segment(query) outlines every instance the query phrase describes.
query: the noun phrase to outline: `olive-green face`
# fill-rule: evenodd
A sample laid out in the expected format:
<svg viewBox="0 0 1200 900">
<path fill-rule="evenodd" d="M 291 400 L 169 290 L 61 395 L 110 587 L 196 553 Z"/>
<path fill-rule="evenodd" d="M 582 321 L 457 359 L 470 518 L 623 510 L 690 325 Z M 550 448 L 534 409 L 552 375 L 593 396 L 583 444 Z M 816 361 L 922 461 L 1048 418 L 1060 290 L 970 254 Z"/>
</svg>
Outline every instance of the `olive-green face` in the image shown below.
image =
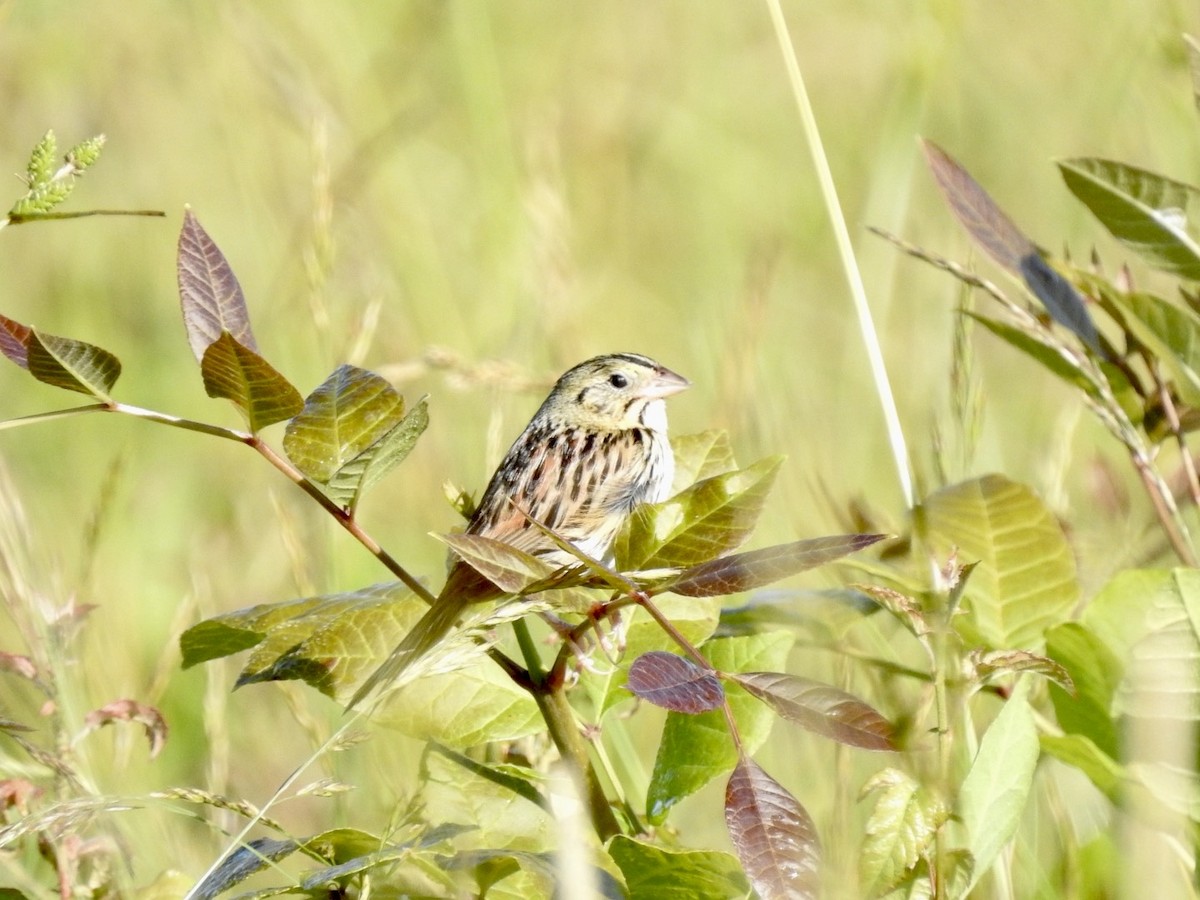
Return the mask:
<svg viewBox="0 0 1200 900">
<path fill-rule="evenodd" d="M 551 396 L 558 414 L 577 420 L 578 424 L 611 430 L 642 428 L 666 431 L 666 420 L 664 399 L 687 388 L 689 381 L 645 356 L 631 353 L 618 353 L 594 358 L 576 366 L 561 377 Z"/>
</svg>

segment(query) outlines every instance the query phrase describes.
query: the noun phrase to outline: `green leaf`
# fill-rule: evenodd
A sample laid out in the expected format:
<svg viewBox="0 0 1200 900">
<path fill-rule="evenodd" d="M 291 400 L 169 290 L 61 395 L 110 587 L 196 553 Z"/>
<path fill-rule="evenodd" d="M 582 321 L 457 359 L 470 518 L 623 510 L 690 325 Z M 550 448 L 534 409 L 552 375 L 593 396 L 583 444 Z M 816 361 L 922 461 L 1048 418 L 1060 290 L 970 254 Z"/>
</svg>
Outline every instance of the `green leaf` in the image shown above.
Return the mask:
<svg viewBox="0 0 1200 900">
<path fill-rule="evenodd" d="M 671 493 L 675 494 L 698 481 L 735 470 L 737 466 L 728 434 L 725 430 L 712 430 L 670 438 L 675 461 L 675 471 Z"/>
<path fill-rule="evenodd" d="M 230 399 L 246 417 L 251 432 L 256 433 L 266 426 L 288 419 L 303 409 L 303 399 L 293 386 L 256 352 L 240 343 L 228 332 L 222 332 L 219 338 L 210 344 L 202 354 L 201 369 L 206 391 L 210 397 Z"/>
<path fill-rule="evenodd" d="M 257 345 L 251 329 L 247 307 L 241 287 L 228 262 L 216 244 L 203 228 L 190 209 L 186 209 L 178 243 L 177 258 L 177 280 L 183 318 L 190 345 L 197 361 L 203 361 L 206 350 L 227 331 L 241 346 L 257 353 Z"/>
<path fill-rule="evenodd" d="M 80 341 L 41 333 L 34 329 L 29 332 L 26 345 L 28 369 L 33 376 L 44 383 L 93 396 L 106 402 L 111 399 L 109 394 L 121 371 L 121 365 L 116 356 L 97 346 Z"/>
<path fill-rule="evenodd" d="M 27 167 L 27 182 L 31 188 L 44 185 L 49 182 L 56 169 L 57 151 L 56 137 L 53 130 L 48 130 L 32 152 Z"/>
<path fill-rule="evenodd" d="M 969 311 L 965 313 L 999 338 L 1028 356 L 1047 370 L 1073 387 L 1080 389 L 1091 395 L 1095 395 L 1095 386 L 1085 372 L 1071 360 L 1065 357 L 1052 346 L 1045 343 L 1037 337 L 1011 324 Z"/>
<path fill-rule="evenodd" d="M 1112 235 L 1155 267 L 1187 280 L 1200 280 L 1200 245 L 1194 223 L 1200 211 L 1200 189 L 1124 163 L 1092 158 L 1061 160 L 1058 165 L 1068 188 L 1097 218 Z"/>
<path fill-rule="evenodd" d="M 669 713 L 654 765 L 646 801 L 647 816 L 654 823 L 661 824 L 673 806 L 737 764 L 739 755 L 729 735 L 722 710 L 696 715 Z M 794 639 L 791 634 L 777 632 L 750 636 L 711 640 L 701 648 L 702 653 L 720 672 L 782 669 Z M 731 684 L 726 695 L 741 732 L 746 753 L 753 753 L 768 737 L 776 717 L 771 709 Z"/>
<path fill-rule="evenodd" d="M 695 898 L 740 900 L 748 895 L 750 887 L 737 859 L 728 853 L 716 851 L 688 851 L 672 850 L 619 834 L 609 844 L 608 851 L 624 876 L 629 900 L 691 900 Z"/>
<path fill-rule="evenodd" d="M 106 140 L 105 135 L 99 135 L 92 138 L 86 139 L 75 146 L 68 152 L 66 158 L 68 162 L 75 167 L 80 175 L 98 160 Z"/>
<path fill-rule="evenodd" d="M 341 365 L 306 399 L 303 410 L 289 421 L 282 446 L 289 459 L 310 479 L 324 485 L 348 462 L 363 452 L 403 419 L 404 399 L 386 380 L 369 371 L 349 365 Z"/>
<path fill-rule="evenodd" d="M 745 469 L 714 476 L 697 483 L 663 503 L 642 506 L 631 518 L 614 543 L 614 553 L 620 570 L 625 571 L 694 565 L 735 549 L 749 536 L 757 521 L 782 460 L 780 456 L 763 460 Z"/>
<path fill-rule="evenodd" d="M 1086 736 L 1104 753 L 1111 758 L 1119 758 L 1118 729 L 1112 713 L 1113 700 L 1123 672 L 1122 664 L 1104 642 L 1084 625 L 1076 622 L 1068 622 L 1055 627 L 1047 632 L 1047 653 L 1067 670 L 1075 686 L 1075 696 L 1070 695 L 1055 684 L 1050 687 L 1050 695 L 1060 727 L 1066 732 Z"/>
<path fill-rule="evenodd" d="M 957 622 L 968 638 L 996 649 L 1040 649 L 1046 629 L 1066 619 L 1077 601 L 1079 592 L 1074 555 L 1055 517 L 1029 489 L 998 474 L 948 487 L 930 497 L 918 511 L 935 552 L 945 559 L 954 551 L 962 562 L 979 562 L 966 585 L 966 615 Z"/>
<path fill-rule="evenodd" d="M 898 769 L 886 768 L 872 776 L 861 789 L 861 799 L 877 792 L 876 802 L 867 821 L 860 860 L 861 881 L 870 896 L 889 890 L 915 868 L 930 847 L 939 827 L 948 819 L 949 811 L 945 804 L 925 791 L 915 779 Z"/>
<path fill-rule="evenodd" d="M 1127 778 L 1123 767 L 1084 734 L 1072 733 L 1059 736 L 1042 734 L 1039 739 L 1042 751 L 1061 762 L 1078 769 L 1091 780 L 1093 784 L 1115 804 L 1120 803 Z"/>
<path fill-rule="evenodd" d="M 334 499 L 348 504 L 351 509 L 356 507 L 364 492 L 383 477 L 407 457 L 429 424 L 427 400 L 422 399 L 374 443 L 342 466 L 329 481 L 327 487 Z"/>
<path fill-rule="evenodd" d="M 514 741 L 544 732 L 546 726 L 533 696 L 518 685 L 490 660 L 484 659 L 476 664 L 452 672 L 426 675 L 408 682 L 392 693 L 372 715 L 372 720 L 414 738 L 462 750 L 498 741 Z"/>
<path fill-rule="evenodd" d="M 529 586 L 550 576 L 557 569 L 544 561 L 494 538 L 474 534 L 460 533 L 434 535 L 446 544 L 469 565 L 506 593 L 519 594 L 525 591 Z"/>
<path fill-rule="evenodd" d="M 1029 795 L 1039 754 L 1039 740 L 1032 712 L 1027 699 L 1029 680 L 1022 680 L 984 734 L 974 761 L 962 784 L 958 799 L 958 814 L 967 831 L 968 848 L 976 861 L 971 883 L 972 888 L 991 866 L 1017 829 Z"/>
<path fill-rule="evenodd" d="M 987 681 L 991 676 L 998 674 L 1010 674 L 1033 673 L 1048 679 L 1058 687 L 1074 694 L 1075 686 L 1068 671 L 1054 659 L 1024 650 L 1006 650 L 984 651 L 977 648 L 971 651 L 968 656 L 981 682 Z"/>
<path fill-rule="evenodd" d="M 1140 342 L 1150 349 L 1166 368 L 1182 399 L 1190 406 L 1200 406 L 1200 317 L 1188 310 L 1148 293 L 1125 293 L 1114 291 L 1108 295 L 1126 314 L 1126 324 Z"/>
</svg>

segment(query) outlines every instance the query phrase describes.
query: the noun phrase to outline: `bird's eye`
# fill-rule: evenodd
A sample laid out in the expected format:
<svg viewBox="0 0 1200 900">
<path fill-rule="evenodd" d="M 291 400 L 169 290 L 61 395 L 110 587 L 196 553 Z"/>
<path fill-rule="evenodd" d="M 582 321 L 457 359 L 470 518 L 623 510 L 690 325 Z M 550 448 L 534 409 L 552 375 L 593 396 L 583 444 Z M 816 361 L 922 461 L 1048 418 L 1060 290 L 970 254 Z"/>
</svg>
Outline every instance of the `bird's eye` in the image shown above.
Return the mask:
<svg viewBox="0 0 1200 900">
<path fill-rule="evenodd" d="M 618 372 L 610 375 L 608 379 L 609 384 L 613 387 L 619 389 L 625 388 L 628 384 L 628 378 L 623 374 Z"/>
</svg>

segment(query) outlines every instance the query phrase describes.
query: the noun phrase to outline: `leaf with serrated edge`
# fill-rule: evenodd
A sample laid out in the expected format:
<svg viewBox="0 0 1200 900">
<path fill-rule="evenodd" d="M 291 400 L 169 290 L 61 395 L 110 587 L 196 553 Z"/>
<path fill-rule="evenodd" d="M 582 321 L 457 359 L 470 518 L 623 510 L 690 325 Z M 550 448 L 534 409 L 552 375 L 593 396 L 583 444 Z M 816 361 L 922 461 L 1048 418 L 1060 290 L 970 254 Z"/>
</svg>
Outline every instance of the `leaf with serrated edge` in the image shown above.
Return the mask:
<svg viewBox="0 0 1200 900">
<path fill-rule="evenodd" d="M 117 357 L 102 348 L 80 341 L 41 333 L 33 328 L 26 341 L 28 370 L 38 380 L 57 387 L 93 396 L 104 401 L 111 400 L 109 393 L 121 373 L 121 365 Z"/>
<path fill-rule="evenodd" d="M 1019 271 L 1022 258 L 1036 251 L 1036 247 L 957 161 L 931 141 L 923 140 L 922 144 L 928 165 L 951 211 L 979 246 L 1000 265 L 1015 273 Z"/>
<path fill-rule="evenodd" d="M 739 760 L 726 788 L 725 807 L 726 822 L 736 853 L 761 900 L 816 900 L 820 890 L 820 845 L 815 825 L 799 802 L 750 758 L 744 755 Z"/>
<path fill-rule="evenodd" d="M 1021 681 L 984 734 L 972 765 L 963 782 L 958 799 L 958 815 L 967 831 L 969 848 L 975 860 L 971 887 L 985 874 L 1017 829 L 1031 789 L 1039 754 L 1039 739 L 1032 712 L 1027 699 L 1030 681 Z"/>
<path fill-rule="evenodd" d="M 647 814 L 653 823 L 661 823 L 674 805 L 735 765 L 739 756 L 729 735 L 723 711 L 716 710 L 698 715 L 668 714 L 655 761 L 647 794 Z M 783 668 L 794 638 L 790 633 L 774 632 L 741 637 L 712 639 L 700 650 L 718 671 L 729 673 L 751 670 Z M 765 742 L 776 720 L 775 713 L 735 684 L 730 684 L 726 692 L 728 703 L 738 725 L 746 752 L 752 753 Z"/>
<path fill-rule="evenodd" d="M 782 461 L 781 457 L 771 457 L 740 471 L 721 474 L 701 481 L 663 503 L 641 506 L 631 517 L 615 542 L 614 553 L 621 571 L 694 565 L 737 548 L 753 530 Z"/>
<path fill-rule="evenodd" d="M 662 708 L 681 713 L 694 714 L 720 708 L 725 697 L 720 682 L 712 672 L 699 666 L 694 662 L 671 653 L 656 651 L 639 656 L 630 668 L 626 688 L 640 698 Z"/>
<path fill-rule="evenodd" d="M 947 559 L 954 550 L 963 562 L 979 562 L 966 586 L 966 616 L 957 617 L 956 624 L 972 640 L 995 649 L 1040 649 L 1046 629 L 1067 619 L 1079 597 L 1074 554 L 1052 512 L 1027 487 L 996 474 L 947 487 L 928 498 L 919 511 L 938 557 Z"/>
<path fill-rule="evenodd" d="M 808 730 L 845 744 L 871 750 L 894 750 L 891 724 L 872 707 L 853 695 L 821 682 L 777 672 L 753 672 L 734 675 L 735 682 L 767 704 L 786 720 L 797 723 Z"/>
<path fill-rule="evenodd" d="M 931 844 L 938 828 L 947 820 L 949 811 L 944 804 L 927 795 L 918 782 L 909 775 L 894 768 L 887 768 L 873 775 L 862 788 L 861 798 L 877 792 L 878 796 L 867 822 L 860 860 L 862 883 L 872 897 L 895 886 L 916 866 Z"/>
<path fill-rule="evenodd" d="M 885 535 L 863 535 L 835 536 L 804 540 L 710 560 L 684 570 L 663 584 L 654 586 L 654 594 L 665 589 L 681 595 L 697 597 L 718 596 L 752 590 L 835 560 L 882 540 Z"/>
<path fill-rule="evenodd" d="M 619 834 L 608 845 L 608 853 L 620 868 L 630 898 L 669 898 L 675 900 L 694 898 L 739 900 L 748 894 L 749 885 L 737 859 L 726 852 L 695 850 L 675 850 Z"/>
<path fill-rule="evenodd" d="M 351 506 L 356 506 L 364 491 L 383 477 L 406 458 L 429 423 L 427 400 L 422 399 L 397 423 L 377 441 L 337 471 L 327 485 L 331 495 L 343 502 L 348 498 Z"/>
<path fill-rule="evenodd" d="M 11 361 L 24 369 L 28 369 L 28 354 L 27 345 L 32 332 L 31 328 L 0 314 L 0 353 Z"/>
<path fill-rule="evenodd" d="M 303 410 L 289 421 L 282 444 L 288 457 L 306 476 L 323 485 L 343 466 L 377 441 L 404 417 L 404 398 L 384 379 L 369 371 L 349 365 L 341 365 L 306 399 Z"/>
<path fill-rule="evenodd" d="M 250 325 L 248 312 L 241 287 L 228 262 L 216 244 L 203 228 L 190 209 L 186 209 L 178 243 L 177 262 L 177 279 L 183 317 L 190 346 L 197 360 L 202 362 L 209 346 L 227 332 L 241 345 L 257 353 L 257 346 Z"/>
<path fill-rule="evenodd" d="M 1097 218 L 1112 235 L 1156 268 L 1192 281 L 1200 280 L 1200 243 L 1197 239 L 1196 216 L 1200 214 L 1200 191 L 1195 187 L 1128 164 L 1095 158 L 1079 158 L 1060 161 L 1058 165 L 1067 187 Z"/>
<path fill-rule="evenodd" d="M 246 418 L 251 432 L 256 433 L 265 427 L 293 416 L 303 408 L 303 399 L 295 388 L 265 360 L 251 349 L 241 344 L 229 332 L 224 332 L 202 353 L 201 370 L 206 391 L 210 397 L 229 399 L 242 411 Z"/>
</svg>

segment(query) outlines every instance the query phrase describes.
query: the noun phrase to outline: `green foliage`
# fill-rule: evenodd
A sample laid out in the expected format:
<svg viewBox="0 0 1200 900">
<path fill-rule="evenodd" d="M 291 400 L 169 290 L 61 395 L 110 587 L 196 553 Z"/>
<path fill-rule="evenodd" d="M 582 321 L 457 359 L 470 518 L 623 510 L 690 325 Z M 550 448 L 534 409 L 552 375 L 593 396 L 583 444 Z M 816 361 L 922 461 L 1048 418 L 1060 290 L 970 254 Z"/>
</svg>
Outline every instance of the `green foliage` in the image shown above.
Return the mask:
<svg viewBox="0 0 1200 900">
<path fill-rule="evenodd" d="M 67 199 L 74 189 L 77 179 L 93 164 L 97 161 L 106 138 L 100 135 L 84 141 L 74 147 L 65 155 L 63 165 L 56 167 L 57 143 L 53 130 L 47 132 L 33 150 L 26 168 L 27 193 L 15 202 L 9 211 L 5 222 L 17 222 L 35 218 L 40 214 L 50 213 L 53 209 Z"/>
</svg>

